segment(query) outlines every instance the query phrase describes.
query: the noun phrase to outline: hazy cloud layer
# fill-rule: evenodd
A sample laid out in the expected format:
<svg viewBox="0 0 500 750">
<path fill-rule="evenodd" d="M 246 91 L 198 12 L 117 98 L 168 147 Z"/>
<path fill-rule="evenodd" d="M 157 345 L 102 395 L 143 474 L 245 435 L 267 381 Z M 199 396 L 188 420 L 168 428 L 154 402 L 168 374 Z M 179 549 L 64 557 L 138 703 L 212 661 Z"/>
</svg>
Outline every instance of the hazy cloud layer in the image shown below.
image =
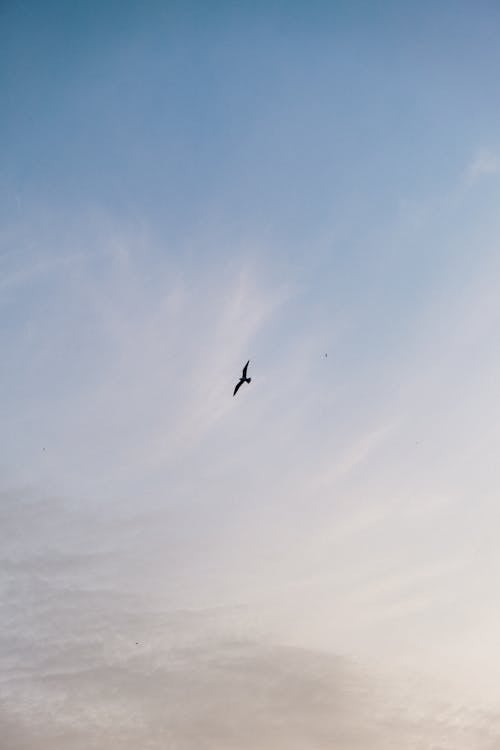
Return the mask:
<svg viewBox="0 0 500 750">
<path fill-rule="evenodd" d="M 1 504 L 11 520 L 9 537 L 14 545 L 2 558 L 1 669 L 2 747 L 8 750 L 148 747 L 153 748 L 298 748 L 307 745 L 321 748 L 335 745 L 339 750 L 435 746 L 445 750 L 494 749 L 500 740 L 500 715 L 478 711 L 439 696 L 432 683 L 423 686 L 391 681 L 353 661 L 324 653 L 275 645 L 272 641 L 243 637 L 242 621 L 229 609 L 198 611 L 170 611 L 158 597 L 126 594 L 98 583 L 100 574 L 110 568 L 112 560 L 96 553 L 102 542 L 103 528 L 94 528 L 94 547 L 66 556 L 38 545 L 52 523 L 70 534 L 73 526 L 85 529 L 86 515 L 68 519 L 57 502 L 28 500 L 24 493 L 4 493 Z M 34 556 L 15 560 L 15 539 L 31 537 Z"/>
</svg>

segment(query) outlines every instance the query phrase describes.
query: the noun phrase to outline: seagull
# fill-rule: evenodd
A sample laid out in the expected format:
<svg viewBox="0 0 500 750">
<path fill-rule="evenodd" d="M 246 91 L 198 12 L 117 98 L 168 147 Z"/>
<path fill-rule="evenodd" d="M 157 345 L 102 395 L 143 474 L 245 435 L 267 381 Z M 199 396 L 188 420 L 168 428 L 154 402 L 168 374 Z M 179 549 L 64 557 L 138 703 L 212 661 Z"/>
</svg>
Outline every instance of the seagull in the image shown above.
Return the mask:
<svg viewBox="0 0 500 750">
<path fill-rule="evenodd" d="M 250 384 L 251 380 L 252 379 L 247 377 L 247 370 L 250 360 L 248 360 L 242 371 L 242 375 L 239 381 L 236 385 L 233 393 L 233 397 L 235 396 L 238 390 L 242 384 L 246 382 Z"/>
</svg>

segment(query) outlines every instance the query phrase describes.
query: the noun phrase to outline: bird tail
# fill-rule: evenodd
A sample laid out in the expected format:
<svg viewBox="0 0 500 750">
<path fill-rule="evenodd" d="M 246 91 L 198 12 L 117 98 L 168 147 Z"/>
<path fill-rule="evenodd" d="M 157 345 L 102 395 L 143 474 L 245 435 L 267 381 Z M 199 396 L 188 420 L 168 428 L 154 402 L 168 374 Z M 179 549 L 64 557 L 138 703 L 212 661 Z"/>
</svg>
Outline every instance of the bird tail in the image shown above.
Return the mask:
<svg viewBox="0 0 500 750">
<path fill-rule="evenodd" d="M 247 381 L 249 383 L 250 383 L 252 379 L 250 376 Z"/>
</svg>

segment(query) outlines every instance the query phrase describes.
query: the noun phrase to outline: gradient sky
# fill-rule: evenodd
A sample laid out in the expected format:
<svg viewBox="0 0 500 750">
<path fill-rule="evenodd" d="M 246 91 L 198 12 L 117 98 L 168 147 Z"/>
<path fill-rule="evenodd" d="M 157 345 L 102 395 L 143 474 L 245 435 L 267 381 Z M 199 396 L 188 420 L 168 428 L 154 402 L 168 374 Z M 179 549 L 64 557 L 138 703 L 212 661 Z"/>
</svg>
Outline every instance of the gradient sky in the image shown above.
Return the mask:
<svg viewBox="0 0 500 750">
<path fill-rule="evenodd" d="M 500 266 L 500 9 L 495 2 L 37 3 L 28 1 L 0 5 L 0 711 L 3 750 L 98 750 L 381 749 L 491 750 L 500 746 L 500 544 L 500 307 L 498 291 Z M 234 383 L 248 358 L 252 383 L 232 398 Z"/>
</svg>

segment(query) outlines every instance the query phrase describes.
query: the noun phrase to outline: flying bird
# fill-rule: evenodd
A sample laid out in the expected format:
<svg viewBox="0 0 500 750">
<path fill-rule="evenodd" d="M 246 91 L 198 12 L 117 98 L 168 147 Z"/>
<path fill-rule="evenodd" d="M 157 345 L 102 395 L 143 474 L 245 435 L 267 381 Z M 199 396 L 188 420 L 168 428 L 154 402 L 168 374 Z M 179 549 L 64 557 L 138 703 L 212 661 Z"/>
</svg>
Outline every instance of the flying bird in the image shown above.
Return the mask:
<svg viewBox="0 0 500 750">
<path fill-rule="evenodd" d="M 242 371 L 242 375 L 239 381 L 236 385 L 233 393 L 233 397 L 235 396 L 238 390 L 244 382 L 249 383 L 251 382 L 251 378 L 247 377 L 247 370 L 250 360 L 248 360 Z"/>
</svg>

